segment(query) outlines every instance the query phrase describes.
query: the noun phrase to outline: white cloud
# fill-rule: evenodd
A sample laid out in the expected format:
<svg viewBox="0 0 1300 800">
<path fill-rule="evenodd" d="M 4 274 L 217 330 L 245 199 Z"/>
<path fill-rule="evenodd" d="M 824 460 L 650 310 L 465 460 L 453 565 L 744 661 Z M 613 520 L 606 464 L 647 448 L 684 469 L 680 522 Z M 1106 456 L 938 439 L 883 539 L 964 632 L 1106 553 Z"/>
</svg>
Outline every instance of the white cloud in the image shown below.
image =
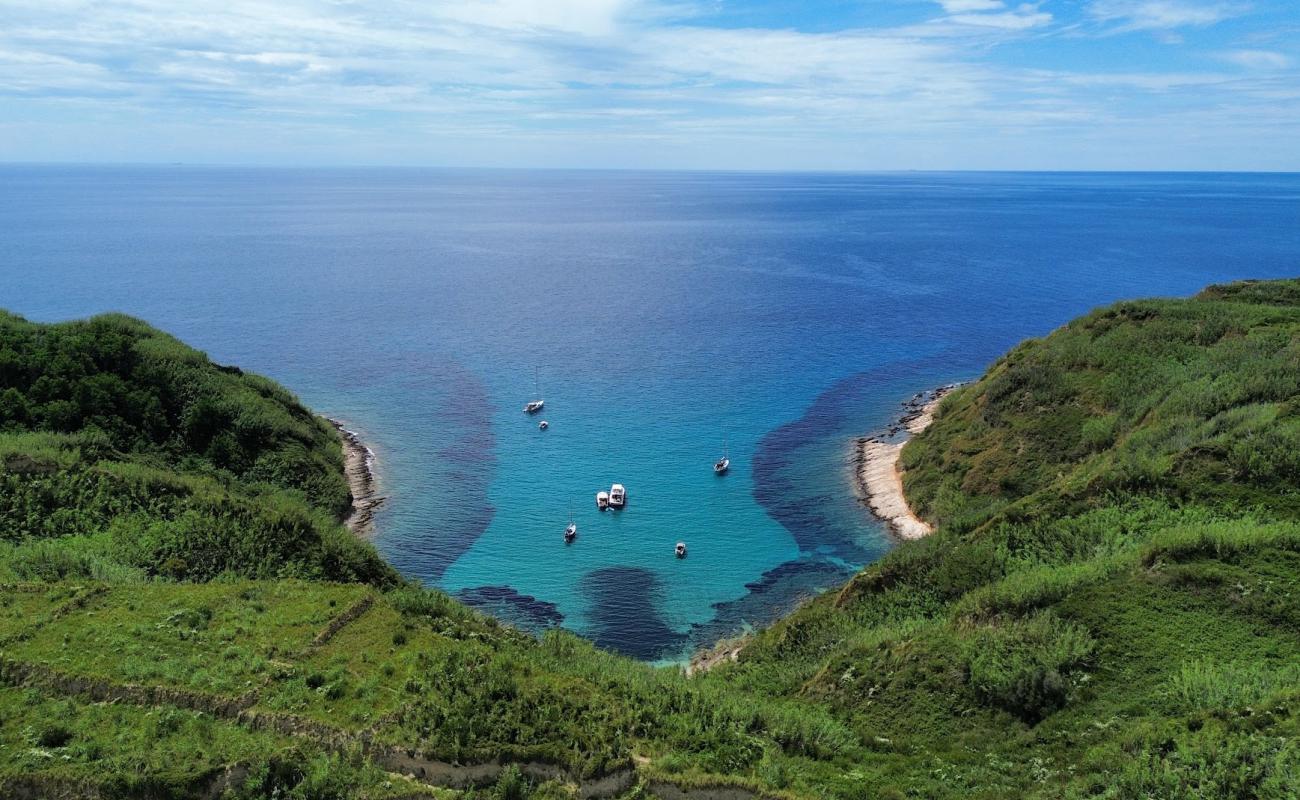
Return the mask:
<svg viewBox="0 0 1300 800">
<path fill-rule="evenodd" d="M 651 142 L 726 159 L 736 140 L 797 149 L 810 159 L 863 138 L 945 142 L 959 151 L 969 137 L 1080 130 L 1153 114 L 1152 104 L 1191 107 L 1274 102 L 1276 116 L 1299 103 L 1278 52 L 1240 49 L 1207 55 L 1255 70 L 1249 74 L 1223 67 L 1201 73 L 1128 70 L 1121 74 L 1050 69 L 1049 44 L 1014 52 L 1022 67 L 987 53 L 1060 33 L 1047 3 L 949 0 L 917 5 L 930 16 L 913 25 L 812 32 L 791 29 L 707 27 L 677 0 L 450 0 L 430 4 L 412 0 L 285 0 L 272 4 L 254 0 L 45 0 L 37 4 L 0 0 L 0 123 L 67 112 L 69 126 L 92 110 L 99 125 L 118 122 L 144 142 L 149 125 L 158 127 L 154 142 L 185 141 L 180 130 L 238 130 L 250 143 L 314 153 L 341 141 L 355 162 L 374 152 L 499 152 L 505 157 L 557 148 L 618 150 Z M 1227 5 L 1166 0 L 1096 0 L 1093 17 L 1113 26 L 1209 25 L 1205 10 Z M 0 139 L 0 158 L 15 155 Z"/>
<path fill-rule="evenodd" d="M 532 0 L 453 0 L 429 4 L 443 19 L 500 30 L 555 31 L 574 33 L 590 36 L 609 35 L 617 29 L 620 19 L 633 10 L 634 0 Z"/>
<path fill-rule="evenodd" d="M 1255 70 L 1280 70 L 1289 68 L 1295 62 L 1292 58 L 1284 54 L 1272 51 L 1262 50 L 1240 49 L 1238 50 L 1225 51 L 1217 54 L 1220 59 L 1244 68 Z"/>
<path fill-rule="evenodd" d="M 1006 6 L 1002 0 L 937 0 L 947 14 L 955 14 L 1003 10 Z"/>
<path fill-rule="evenodd" d="M 1019 31 L 1047 25 L 1054 21 L 1051 13 L 1041 10 L 1042 2 L 1024 3 L 1012 8 L 1001 0 L 937 0 L 946 15 L 934 23 L 941 26 L 973 27 L 1007 31 Z"/>
<path fill-rule="evenodd" d="M 1117 24 L 1120 30 L 1168 30 L 1187 27 L 1206 27 L 1239 15 L 1249 9 L 1239 2 L 1206 2 L 1202 0 L 1093 0 L 1088 9 L 1090 15 L 1101 22 Z"/>
<path fill-rule="evenodd" d="M 949 17 L 949 21 L 959 24 L 1007 30 L 1025 30 L 1050 24 L 1054 18 L 1051 13 L 1037 10 L 1037 7 L 1027 5 L 1015 10 L 996 13 L 972 14 L 960 14 Z"/>
</svg>

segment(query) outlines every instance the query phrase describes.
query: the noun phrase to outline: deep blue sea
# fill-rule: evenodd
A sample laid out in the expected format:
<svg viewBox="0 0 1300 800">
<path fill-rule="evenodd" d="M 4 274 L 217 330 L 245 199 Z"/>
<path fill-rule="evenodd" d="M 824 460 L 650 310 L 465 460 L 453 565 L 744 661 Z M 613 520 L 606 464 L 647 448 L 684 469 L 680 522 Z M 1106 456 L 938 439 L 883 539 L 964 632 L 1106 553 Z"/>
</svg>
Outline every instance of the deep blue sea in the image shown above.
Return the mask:
<svg viewBox="0 0 1300 800">
<path fill-rule="evenodd" d="M 1022 338 L 1042 335 L 1094 306 L 1135 296 L 1189 294 L 1214 281 L 1300 275 L 1300 176 L 1124 174 L 785 174 L 0 166 L 0 305 L 33 320 L 56 321 L 116 309 L 143 318 L 225 362 L 267 374 L 290 386 L 312 408 L 348 420 L 376 449 L 387 504 L 379 516 L 376 546 L 400 571 L 533 630 L 559 624 L 641 659 L 664 660 L 776 616 L 810 593 L 833 586 L 892 546 L 855 497 L 850 478 L 851 440 L 886 424 L 915 391 L 973 376 Z M 599 513 L 593 495 L 617 480 L 629 488 L 625 511 Z M 545 412 L 530 418 L 520 408 L 532 395 L 537 370 Z M 733 468 L 722 478 L 710 469 L 726 440 Z M 571 508 L 580 532 L 572 546 L 561 541 Z M 690 546 L 687 559 L 673 558 L 679 539 Z"/>
</svg>

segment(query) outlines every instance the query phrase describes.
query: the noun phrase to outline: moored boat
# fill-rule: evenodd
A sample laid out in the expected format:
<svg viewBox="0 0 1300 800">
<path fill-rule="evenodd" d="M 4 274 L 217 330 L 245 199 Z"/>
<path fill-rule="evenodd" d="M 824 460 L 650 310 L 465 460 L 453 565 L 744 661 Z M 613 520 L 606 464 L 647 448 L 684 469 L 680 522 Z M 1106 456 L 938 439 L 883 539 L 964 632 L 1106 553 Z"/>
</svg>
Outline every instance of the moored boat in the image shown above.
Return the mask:
<svg viewBox="0 0 1300 800">
<path fill-rule="evenodd" d="M 687 554 L 687 550 L 686 546 L 684 542 L 678 542 L 675 547 L 675 554 L 677 558 L 685 558 Z"/>
<path fill-rule="evenodd" d="M 540 412 L 544 406 L 544 399 L 541 397 L 539 375 L 535 367 L 535 396 L 537 399 L 527 402 L 523 408 L 524 412 L 531 415 Z"/>
<path fill-rule="evenodd" d="M 621 508 L 625 506 L 626 502 L 626 488 L 621 484 L 616 483 L 611 486 L 608 499 L 609 506 L 613 508 Z"/>
<path fill-rule="evenodd" d="M 726 443 L 724 439 L 724 451 L 722 457 L 715 462 L 714 467 L 713 467 L 715 474 L 720 475 L 724 474 L 728 471 L 730 464 Z"/>
<path fill-rule="evenodd" d="M 604 491 L 599 491 L 596 495 L 596 503 L 599 510 L 606 510 L 609 506 L 610 496 L 608 492 Z"/>
</svg>

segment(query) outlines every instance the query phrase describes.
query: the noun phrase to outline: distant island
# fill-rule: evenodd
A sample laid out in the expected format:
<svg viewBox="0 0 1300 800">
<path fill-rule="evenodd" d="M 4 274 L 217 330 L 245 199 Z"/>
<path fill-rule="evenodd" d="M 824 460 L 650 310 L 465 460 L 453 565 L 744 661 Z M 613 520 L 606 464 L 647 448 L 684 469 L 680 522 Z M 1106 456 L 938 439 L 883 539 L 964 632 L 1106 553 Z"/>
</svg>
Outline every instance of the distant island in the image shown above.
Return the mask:
<svg viewBox="0 0 1300 800">
<path fill-rule="evenodd" d="M 1095 311 L 1005 354 L 978 380 L 947 393 L 896 457 L 905 507 L 924 528 L 837 590 L 813 600 L 692 676 L 610 654 L 561 629 L 535 638 L 404 579 L 346 525 L 378 500 L 366 485 L 364 449 L 271 380 L 220 364 L 143 322 L 117 314 L 49 326 L 0 313 L 0 796 L 20 798 L 698 798 L 1294 798 L 1300 769 L 1300 279 L 1211 286 L 1193 298 L 1127 301 Z"/>
</svg>

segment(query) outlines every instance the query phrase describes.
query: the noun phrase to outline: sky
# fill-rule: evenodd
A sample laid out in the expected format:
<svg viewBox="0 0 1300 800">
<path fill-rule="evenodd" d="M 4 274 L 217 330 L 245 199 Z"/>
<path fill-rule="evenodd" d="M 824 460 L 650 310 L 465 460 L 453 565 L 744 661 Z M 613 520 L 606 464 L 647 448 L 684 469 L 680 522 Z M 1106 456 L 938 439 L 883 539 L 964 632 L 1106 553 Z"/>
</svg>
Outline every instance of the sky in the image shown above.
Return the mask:
<svg viewBox="0 0 1300 800">
<path fill-rule="evenodd" d="M 1004 169 L 1155 170 L 1300 170 L 1300 0 L 586 0 L 93 0 L 0 1 L 0 161 L 816 170 Z"/>
</svg>

